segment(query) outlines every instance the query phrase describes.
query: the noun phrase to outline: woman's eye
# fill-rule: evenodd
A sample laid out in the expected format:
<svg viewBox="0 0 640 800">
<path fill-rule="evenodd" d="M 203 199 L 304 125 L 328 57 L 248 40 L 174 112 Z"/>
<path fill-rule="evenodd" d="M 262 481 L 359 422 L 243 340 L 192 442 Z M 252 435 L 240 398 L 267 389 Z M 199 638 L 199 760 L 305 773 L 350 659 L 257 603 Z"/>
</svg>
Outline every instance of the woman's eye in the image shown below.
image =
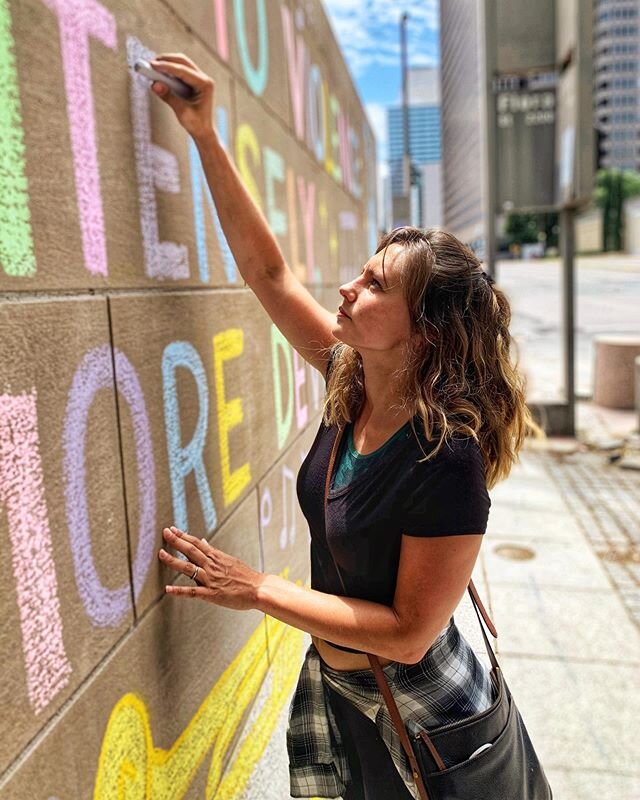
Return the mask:
<svg viewBox="0 0 640 800">
<path fill-rule="evenodd" d="M 382 289 L 381 285 L 377 279 L 373 278 L 369 280 L 369 284 L 370 286 L 374 286 L 379 289 Z"/>
</svg>

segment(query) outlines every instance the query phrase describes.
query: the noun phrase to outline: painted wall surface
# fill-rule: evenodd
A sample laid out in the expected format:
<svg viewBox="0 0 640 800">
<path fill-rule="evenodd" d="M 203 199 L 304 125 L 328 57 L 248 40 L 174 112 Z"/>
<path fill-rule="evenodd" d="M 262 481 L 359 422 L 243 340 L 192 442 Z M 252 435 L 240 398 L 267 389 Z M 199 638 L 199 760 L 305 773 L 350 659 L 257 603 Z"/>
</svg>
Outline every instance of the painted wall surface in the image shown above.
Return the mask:
<svg viewBox="0 0 640 800">
<path fill-rule="evenodd" d="M 0 0 L 0 542 L 10 556 L 0 588 L 2 676 L 0 683 L 0 797 L 12 800 L 103 800 L 276 797 L 265 786 L 282 786 L 286 765 L 283 719 L 309 637 L 257 612 L 237 612 L 164 596 L 163 587 L 173 577 L 156 560 L 163 525 L 176 523 L 264 570 L 308 583 L 308 529 L 294 495 L 297 471 L 316 434 L 323 402 L 324 380 L 291 349 L 241 280 L 219 224 L 193 145 L 167 108 L 130 67 L 136 58 L 164 52 L 186 52 L 216 79 L 216 121 L 229 152 L 276 234 L 290 266 L 328 308 L 338 307 L 337 285 L 361 267 L 375 245 L 375 153 L 373 136 L 319 0 L 12 0 Z M 277 765 L 278 782 L 268 776 Z"/>
</svg>

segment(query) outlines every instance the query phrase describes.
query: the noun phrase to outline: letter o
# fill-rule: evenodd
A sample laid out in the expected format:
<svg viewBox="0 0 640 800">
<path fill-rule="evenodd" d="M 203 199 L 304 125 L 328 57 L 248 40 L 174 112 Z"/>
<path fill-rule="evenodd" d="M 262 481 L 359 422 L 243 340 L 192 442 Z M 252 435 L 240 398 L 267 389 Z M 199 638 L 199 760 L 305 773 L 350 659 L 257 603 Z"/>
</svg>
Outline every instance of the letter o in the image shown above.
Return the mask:
<svg viewBox="0 0 640 800">
<path fill-rule="evenodd" d="M 112 352 L 109 345 L 103 345 L 87 352 L 75 373 L 66 408 L 63 437 L 66 516 L 78 590 L 86 612 L 93 624 L 100 627 L 116 627 L 130 608 L 131 597 L 128 583 L 112 590 L 102 584 L 93 560 L 86 490 L 85 467 L 85 454 L 88 414 L 96 393 L 101 389 L 112 390 L 114 382 Z M 156 490 L 153 451 L 149 422 L 141 387 L 135 370 L 124 354 L 115 349 L 115 380 L 117 389 L 129 406 L 137 456 L 139 511 L 138 544 L 132 566 L 134 597 L 138 599 L 153 557 L 155 532 Z"/>
</svg>

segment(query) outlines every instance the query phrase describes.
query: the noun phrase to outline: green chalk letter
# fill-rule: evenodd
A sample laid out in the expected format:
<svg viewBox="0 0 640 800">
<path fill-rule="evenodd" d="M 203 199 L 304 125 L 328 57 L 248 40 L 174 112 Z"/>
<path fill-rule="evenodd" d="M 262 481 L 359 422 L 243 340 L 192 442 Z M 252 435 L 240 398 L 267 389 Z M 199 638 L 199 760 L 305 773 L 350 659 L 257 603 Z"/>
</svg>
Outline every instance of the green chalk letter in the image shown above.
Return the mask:
<svg viewBox="0 0 640 800">
<path fill-rule="evenodd" d="M 25 147 L 22 124 L 14 44 L 11 32 L 11 17 L 7 0 L 0 0 L 0 265 L 9 276 L 28 277 L 35 275 L 36 267 L 29 208 L 28 187 L 25 166 Z"/>
<path fill-rule="evenodd" d="M 289 434 L 293 420 L 294 392 L 293 370 L 291 348 L 286 339 L 276 326 L 271 325 L 271 338 L 272 360 L 274 383 L 274 393 L 278 450 L 282 448 Z M 286 411 L 283 410 L 283 389 L 281 381 L 280 356 L 284 357 L 284 364 L 287 377 L 286 400 Z"/>
<path fill-rule="evenodd" d="M 234 0 L 234 5 L 236 29 L 236 38 L 241 62 L 245 78 L 251 90 L 255 95 L 260 96 L 264 93 L 267 84 L 268 72 L 268 53 L 269 49 L 267 20 L 265 0 L 255 0 L 258 41 L 258 50 L 257 67 L 252 64 L 247 37 L 245 10 L 245 0 Z"/>
</svg>

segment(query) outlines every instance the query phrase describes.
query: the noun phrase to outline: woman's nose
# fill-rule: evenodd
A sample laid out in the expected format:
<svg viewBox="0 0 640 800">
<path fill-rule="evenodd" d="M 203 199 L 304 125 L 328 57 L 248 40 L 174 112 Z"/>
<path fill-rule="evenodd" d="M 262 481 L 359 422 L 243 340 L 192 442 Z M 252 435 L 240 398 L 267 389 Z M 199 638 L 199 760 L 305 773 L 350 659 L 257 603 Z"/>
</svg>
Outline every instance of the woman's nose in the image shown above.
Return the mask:
<svg viewBox="0 0 640 800">
<path fill-rule="evenodd" d="M 350 302 L 354 301 L 356 292 L 352 281 L 344 284 L 339 288 L 339 292 L 344 298 Z"/>
</svg>

